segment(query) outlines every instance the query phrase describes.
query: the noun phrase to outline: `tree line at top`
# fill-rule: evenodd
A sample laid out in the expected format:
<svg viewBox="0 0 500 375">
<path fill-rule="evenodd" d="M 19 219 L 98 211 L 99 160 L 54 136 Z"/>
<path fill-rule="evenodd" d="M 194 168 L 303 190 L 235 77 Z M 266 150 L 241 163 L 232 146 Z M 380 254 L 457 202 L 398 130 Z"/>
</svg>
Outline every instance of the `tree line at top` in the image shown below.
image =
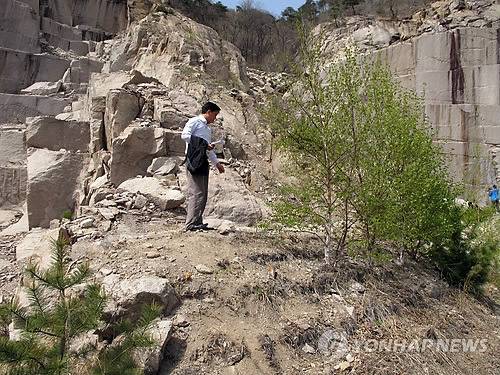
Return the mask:
<svg viewBox="0 0 500 375">
<path fill-rule="evenodd" d="M 311 26 L 324 22 L 333 22 L 337 26 L 341 26 L 345 17 L 354 15 L 375 16 L 390 18 L 402 18 L 408 16 L 431 0 L 305 0 L 304 4 L 296 9 L 292 7 L 285 8 L 279 16 L 274 16 L 267 11 L 260 8 L 256 0 L 242 0 L 235 9 L 230 9 L 220 1 L 200 0 L 166 0 L 167 4 L 179 10 L 187 16 L 198 22 L 214 28 L 222 37 L 238 47 L 249 66 L 266 70 L 277 71 L 286 70 L 297 49 L 297 41 L 296 26 L 297 22 L 307 23 Z"/>
</svg>

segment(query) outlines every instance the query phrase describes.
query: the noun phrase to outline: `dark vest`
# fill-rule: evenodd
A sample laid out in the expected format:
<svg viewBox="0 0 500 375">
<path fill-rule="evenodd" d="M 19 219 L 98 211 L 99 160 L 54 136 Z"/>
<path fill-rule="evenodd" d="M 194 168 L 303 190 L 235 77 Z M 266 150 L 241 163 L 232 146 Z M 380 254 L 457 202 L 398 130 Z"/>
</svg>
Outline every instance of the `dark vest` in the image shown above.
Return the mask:
<svg viewBox="0 0 500 375">
<path fill-rule="evenodd" d="M 190 143 L 188 144 L 188 148 L 186 156 L 186 166 L 190 173 L 194 175 L 199 175 L 208 176 L 209 172 L 209 164 L 207 155 L 207 151 L 208 143 L 203 139 L 199 137 L 195 136 L 191 136 Z"/>
</svg>

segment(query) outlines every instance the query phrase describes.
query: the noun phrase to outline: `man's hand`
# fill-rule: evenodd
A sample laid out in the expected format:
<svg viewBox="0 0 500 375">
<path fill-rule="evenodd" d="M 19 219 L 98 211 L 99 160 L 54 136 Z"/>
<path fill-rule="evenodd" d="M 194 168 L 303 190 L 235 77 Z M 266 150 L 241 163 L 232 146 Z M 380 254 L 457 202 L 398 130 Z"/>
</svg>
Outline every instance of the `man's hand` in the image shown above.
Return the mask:
<svg viewBox="0 0 500 375">
<path fill-rule="evenodd" d="M 207 149 L 210 151 L 214 149 L 215 145 L 214 146 L 211 142 L 209 145 L 208 143 Z"/>
<path fill-rule="evenodd" d="M 221 163 L 217 163 L 216 166 L 217 170 L 218 168 L 219 173 L 224 173 L 225 171 L 224 167 Z"/>
</svg>

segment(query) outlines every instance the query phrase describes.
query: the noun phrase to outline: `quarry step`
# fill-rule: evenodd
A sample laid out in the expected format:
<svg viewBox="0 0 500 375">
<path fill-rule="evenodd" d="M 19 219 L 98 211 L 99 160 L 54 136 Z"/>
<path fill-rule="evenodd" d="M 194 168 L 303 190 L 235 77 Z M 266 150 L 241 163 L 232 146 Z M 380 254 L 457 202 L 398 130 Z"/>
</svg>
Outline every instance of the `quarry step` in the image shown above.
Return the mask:
<svg viewBox="0 0 500 375">
<path fill-rule="evenodd" d="M 68 98 L 50 96 L 28 95 L 0 93 L 0 123 L 23 123 L 27 117 L 30 117 L 44 115 L 54 116 L 62 112 L 66 106 L 70 105 L 72 100 Z"/>
<path fill-rule="evenodd" d="M 59 57 L 47 54 L 37 54 L 0 47 L 0 92 L 9 93 L 15 93 L 25 88 L 38 81 L 55 82 L 62 78 L 63 75 L 70 65 L 70 61 Z"/>
</svg>

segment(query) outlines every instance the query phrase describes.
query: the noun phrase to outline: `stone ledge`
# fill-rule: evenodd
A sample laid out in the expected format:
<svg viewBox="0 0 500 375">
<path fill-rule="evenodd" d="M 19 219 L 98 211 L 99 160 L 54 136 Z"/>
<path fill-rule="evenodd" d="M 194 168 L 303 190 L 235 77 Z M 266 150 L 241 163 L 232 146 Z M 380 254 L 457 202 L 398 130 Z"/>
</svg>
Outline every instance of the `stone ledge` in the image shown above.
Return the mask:
<svg viewBox="0 0 500 375">
<path fill-rule="evenodd" d="M 27 117 L 43 115 L 55 116 L 63 111 L 65 107 L 71 104 L 71 99 L 64 98 L 30 95 L 24 95 L 0 93 L 0 123 L 23 123 Z"/>
<path fill-rule="evenodd" d="M 46 54 L 34 54 L 0 47 L 0 92 L 15 93 L 22 89 L 27 87 L 37 81 L 43 81 L 54 82 L 60 80 L 69 66 L 70 62 L 61 58 Z"/>
</svg>

